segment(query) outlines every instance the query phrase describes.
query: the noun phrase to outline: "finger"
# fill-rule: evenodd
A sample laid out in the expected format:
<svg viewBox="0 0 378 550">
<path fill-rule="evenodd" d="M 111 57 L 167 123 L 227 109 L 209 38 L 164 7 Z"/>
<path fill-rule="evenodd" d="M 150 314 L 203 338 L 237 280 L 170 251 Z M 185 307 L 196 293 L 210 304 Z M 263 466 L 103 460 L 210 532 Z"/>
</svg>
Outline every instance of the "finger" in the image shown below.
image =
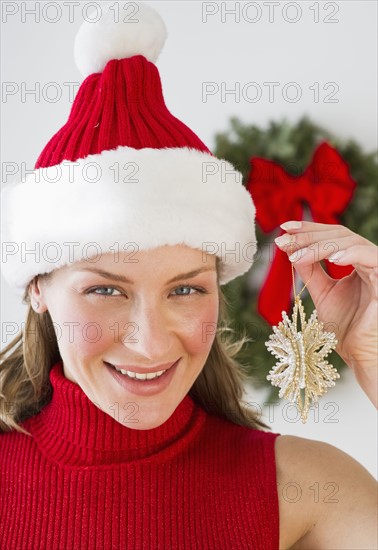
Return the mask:
<svg viewBox="0 0 378 550">
<path fill-rule="evenodd" d="M 334 284 L 334 280 L 326 273 L 320 263 L 317 262 L 309 264 L 301 264 L 294 261 L 293 265 L 297 274 L 306 286 L 314 303 L 320 303 L 323 297 L 330 291 Z"/>
<path fill-rule="evenodd" d="M 378 266 L 378 247 L 371 243 L 370 245 L 362 244 L 357 244 L 344 248 L 341 243 L 340 249 L 328 258 L 331 261 L 336 264 L 343 265 L 349 265 L 360 266 L 366 268 L 374 268 Z"/>
<path fill-rule="evenodd" d="M 298 264 L 305 265 L 317 262 L 326 259 L 331 262 L 340 265 L 352 265 L 370 269 L 378 266 L 378 247 L 370 243 L 369 245 L 363 244 L 349 244 L 351 238 L 347 237 L 334 242 L 324 241 L 320 241 L 308 247 L 298 248 L 291 253 L 289 246 L 285 248 L 291 262 Z"/>
<path fill-rule="evenodd" d="M 323 232 L 318 232 L 312 231 L 295 234 L 289 234 L 287 233 L 274 239 L 276 245 L 289 254 L 303 248 L 308 247 L 315 251 L 324 252 L 320 258 L 318 259 L 314 257 L 314 261 L 319 261 L 325 257 L 341 249 L 341 247 L 346 248 L 362 241 L 362 237 L 345 228 L 345 231 L 339 230 Z M 343 239 L 347 239 L 342 242 Z"/>
<path fill-rule="evenodd" d="M 315 230 L 323 231 L 335 229 L 348 229 L 344 226 L 339 224 L 328 224 L 303 220 L 288 220 L 279 226 L 286 231 L 297 232 L 311 230 L 317 229 Z M 300 224 L 300 227 L 292 227 L 291 223 L 292 224 Z"/>
<path fill-rule="evenodd" d="M 292 239 L 292 242 L 282 246 L 282 241 L 275 240 L 276 244 L 285 252 L 288 254 L 290 261 L 300 262 L 301 264 L 315 262 L 319 262 L 324 259 L 328 259 L 336 253 L 349 248 L 359 242 L 359 236 L 354 234 L 346 237 L 328 238 L 324 240 L 307 242 L 307 238 L 301 235 L 289 235 L 288 237 Z"/>
</svg>

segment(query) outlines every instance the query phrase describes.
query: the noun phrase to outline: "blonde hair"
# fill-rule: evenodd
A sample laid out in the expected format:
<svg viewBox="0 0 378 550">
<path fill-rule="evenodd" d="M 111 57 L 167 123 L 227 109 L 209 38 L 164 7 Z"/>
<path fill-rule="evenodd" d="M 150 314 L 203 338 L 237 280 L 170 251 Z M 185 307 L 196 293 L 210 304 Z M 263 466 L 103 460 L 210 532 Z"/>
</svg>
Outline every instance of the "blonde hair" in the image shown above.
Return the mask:
<svg viewBox="0 0 378 550">
<path fill-rule="evenodd" d="M 0 353 L 0 433 L 14 430 L 31 436 L 20 424 L 24 420 L 36 414 L 52 399 L 52 388 L 49 377 L 52 366 L 61 359 L 53 323 L 48 310 L 40 314 L 31 308 L 28 287 L 23 295 L 23 303 L 28 306 L 25 328 Z M 248 380 L 246 368 L 234 358 L 248 340 L 245 334 L 239 339 L 233 339 L 232 335 L 234 331 L 229 326 L 227 310 L 228 302 L 218 282 L 219 304 L 219 318 L 214 341 L 204 366 L 188 393 L 192 399 L 210 414 L 221 416 L 234 423 L 257 429 L 271 429 L 261 421 L 254 410 L 248 409 L 247 405 L 242 399 L 244 385 Z M 37 277 L 49 279 L 49 273 Z M 220 261 L 217 257 L 217 270 Z"/>
</svg>

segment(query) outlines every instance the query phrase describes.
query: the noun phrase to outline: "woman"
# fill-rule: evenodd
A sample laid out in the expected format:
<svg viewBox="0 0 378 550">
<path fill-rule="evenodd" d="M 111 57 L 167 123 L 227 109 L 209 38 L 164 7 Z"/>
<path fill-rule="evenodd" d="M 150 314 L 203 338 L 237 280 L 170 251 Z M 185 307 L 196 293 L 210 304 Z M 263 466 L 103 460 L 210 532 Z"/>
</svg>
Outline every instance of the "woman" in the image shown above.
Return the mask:
<svg viewBox="0 0 378 550">
<path fill-rule="evenodd" d="M 285 549 L 292 548 L 376 548 L 375 479 L 353 459 L 329 444 L 263 431 L 264 425 L 241 402 L 244 371 L 233 358 L 241 345 L 220 338 L 227 320 L 221 285 L 249 270 L 254 255 L 244 253 L 255 243 L 254 205 L 232 166 L 214 156 L 192 131 L 169 113 L 164 103 L 155 60 L 165 38 L 163 22 L 151 8 L 138 3 L 138 20 L 127 32 L 129 46 L 103 53 L 110 40 L 118 47 L 125 30 L 110 24 L 110 13 L 97 25 L 83 25 L 76 40 L 76 59 L 85 77 L 67 123 L 48 143 L 36 163 L 35 177 L 5 190 L 3 229 L 7 246 L 2 268 L 5 277 L 29 306 L 25 330 L 2 353 L 1 373 L 0 476 L 1 547 L 54 549 L 231 548 Z M 320 252 L 331 242 L 345 253 L 337 261 L 356 267 L 350 276 L 335 281 L 325 274 L 319 262 L 328 254 L 302 254 L 293 266 L 306 282 L 314 269 L 308 288 L 321 319 L 339 326 L 337 351 L 352 369 L 365 392 L 376 405 L 377 246 L 342 226 L 303 222 L 299 228 L 290 219 L 283 227 L 301 249 L 318 243 Z M 315 502 L 312 484 L 335 486 L 338 496 L 330 501 Z M 294 481 L 303 489 L 303 498 L 296 503 L 287 502 L 279 488 Z M 240 254 L 228 254 L 232 244 L 240 244 Z M 88 172 L 95 167 L 98 179 Z"/>
</svg>

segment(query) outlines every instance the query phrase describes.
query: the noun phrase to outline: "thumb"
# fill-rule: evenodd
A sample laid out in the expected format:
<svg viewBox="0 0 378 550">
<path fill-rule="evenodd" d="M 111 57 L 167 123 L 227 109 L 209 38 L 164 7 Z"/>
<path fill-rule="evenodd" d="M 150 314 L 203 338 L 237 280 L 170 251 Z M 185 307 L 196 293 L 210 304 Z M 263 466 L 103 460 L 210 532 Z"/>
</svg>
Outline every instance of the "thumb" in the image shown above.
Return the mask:
<svg viewBox="0 0 378 550">
<path fill-rule="evenodd" d="M 319 305 L 321 298 L 325 296 L 332 287 L 334 283 L 334 281 L 325 271 L 319 262 L 310 263 L 305 264 L 301 261 L 293 262 L 295 272 L 303 282 L 303 286 L 299 286 L 298 294 L 305 285 L 315 305 L 315 309 Z"/>
</svg>

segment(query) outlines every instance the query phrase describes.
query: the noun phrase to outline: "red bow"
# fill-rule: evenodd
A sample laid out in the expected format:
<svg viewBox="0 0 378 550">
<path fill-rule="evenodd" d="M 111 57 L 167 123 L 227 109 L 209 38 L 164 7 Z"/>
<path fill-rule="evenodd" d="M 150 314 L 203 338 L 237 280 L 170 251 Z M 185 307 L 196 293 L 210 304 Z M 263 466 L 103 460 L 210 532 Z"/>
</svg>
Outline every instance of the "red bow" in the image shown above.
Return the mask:
<svg viewBox="0 0 378 550">
<path fill-rule="evenodd" d="M 314 222 L 330 224 L 340 224 L 338 218 L 351 200 L 357 184 L 350 176 L 348 165 L 334 148 L 324 141 L 317 149 L 309 166 L 302 175 L 292 176 L 285 172 L 283 168 L 272 161 L 255 157 L 250 159 L 251 169 L 246 189 L 250 192 L 256 207 L 256 220 L 265 233 L 271 232 L 284 222 L 290 220 L 301 220 L 303 213 L 303 202 L 307 203 Z M 282 318 L 282 310 L 288 312 L 290 306 L 292 282 L 291 265 L 286 253 L 275 246 L 274 258 L 270 270 L 259 294 L 257 307 L 260 314 L 272 325 L 277 325 Z M 336 279 L 342 278 L 353 271 L 353 266 L 341 266 L 324 260 L 329 275 Z"/>
</svg>

